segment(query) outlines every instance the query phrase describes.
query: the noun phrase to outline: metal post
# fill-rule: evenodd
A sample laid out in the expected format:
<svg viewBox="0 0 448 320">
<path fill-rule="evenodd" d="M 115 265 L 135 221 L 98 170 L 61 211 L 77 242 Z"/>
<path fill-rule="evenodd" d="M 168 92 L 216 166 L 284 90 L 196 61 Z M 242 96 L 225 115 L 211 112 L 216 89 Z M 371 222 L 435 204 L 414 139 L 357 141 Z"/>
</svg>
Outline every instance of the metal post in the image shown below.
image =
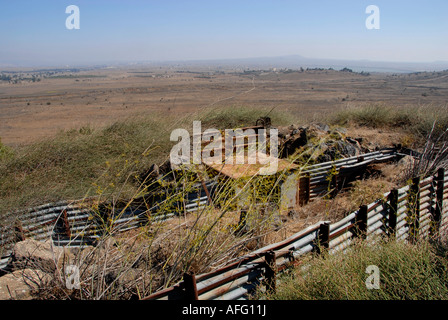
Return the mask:
<svg viewBox="0 0 448 320">
<path fill-rule="evenodd" d="M 194 273 L 185 273 L 183 277 L 185 290 L 185 299 L 188 300 L 199 300 L 196 282 L 196 277 Z"/>
<path fill-rule="evenodd" d="M 318 242 L 316 247 L 316 251 L 318 254 L 322 254 L 324 252 L 329 249 L 329 242 L 330 228 L 330 224 L 327 222 L 325 222 L 320 225 L 318 232 L 318 236 L 317 238 Z"/>
<path fill-rule="evenodd" d="M 276 264 L 276 259 L 275 252 L 273 251 L 268 251 L 265 255 L 265 279 L 266 289 L 268 293 L 274 294 L 276 291 L 276 275 L 277 271 Z"/>
<path fill-rule="evenodd" d="M 437 177 L 433 177 L 436 182 L 436 202 L 435 209 L 433 215 L 433 226 L 431 230 L 431 235 L 433 236 L 437 236 L 439 232 L 441 223 L 442 212 L 443 208 L 444 183 L 445 177 L 445 172 L 444 168 L 440 168 L 437 173 Z"/>
<path fill-rule="evenodd" d="M 71 234 L 70 225 L 68 219 L 67 211 L 65 209 L 62 214 L 63 222 L 63 224 L 66 236 L 69 238 L 71 238 Z"/>
<path fill-rule="evenodd" d="M 332 178 L 331 186 L 332 186 L 331 196 L 332 198 L 336 197 L 337 194 L 339 190 L 338 181 L 338 174 L 334 174 Z"/>
<path fill-rule="evenodd" d="M 412 184 L 409 191 L 409 212 L 408 216 L 409 220 L 409 235 L 411 243 L 415 243 L 418 238 L 419 223 L 420 209 L 420 179 L 421 178 L 417 177 L 412 179 Z"/>
<path fill-rule="evenodd" d="M 396 235 L 397 222 L 398 202 L 398 190 L 396 189 L 392 189 L 388 197 L 389 203 L 389 208 L 388 212 L 389 218 L 388 217 L 387 235 L 391 238 L 395 239 Z"/>
<path fill-rule="evenodd" d="M 297 191 L 296 195 L 296 199 L 298 199 L 298 204 L 301 206 L 305 205 L 307 201 L 306 198 L 307 198 L 306 185 L 306 180 L 305 182 L 306 177 L 300 177 L 299 179 Z"/>
<path fill-rule="evenodd" d="M 301 192 L 301 196 L 299 196 L 299 205 L 301 205 L 301 206 L 306 204 L 309 203 L 310 199 L 310 176 L 308 176 L 300 178 L 299 191 L 301 187 L 302 189 L 303 187 L 303 192 Z"/>
<path fill-rule="evenodd" d="M 368 216 L 368 210 L 367 205 L 363 205 L 359 207 L 358 213 L 355 217 L 355 221 L 354 236 L 358 238 L 365 239 L 367 238 L 367 234 Z"/>
</svg>

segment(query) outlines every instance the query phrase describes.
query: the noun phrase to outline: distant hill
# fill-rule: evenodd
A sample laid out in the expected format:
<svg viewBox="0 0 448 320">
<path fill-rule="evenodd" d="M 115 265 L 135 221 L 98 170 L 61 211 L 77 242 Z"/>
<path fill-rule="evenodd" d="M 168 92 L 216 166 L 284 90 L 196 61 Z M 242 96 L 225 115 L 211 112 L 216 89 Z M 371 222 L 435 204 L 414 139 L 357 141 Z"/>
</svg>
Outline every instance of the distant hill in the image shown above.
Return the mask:
<svg viewBox="0 0 448 320">
<path fill-rule="evenodd" d="M 247 68 L 259 68 L 263 69 L 268 68 L 332 68 L 338 70 L 345 68 L 349 68 L 356 72 L 383 72 L 402 73 L 428 71 L 440 71 L 448 69 L 448 61 L 441 61 L 424 63 L 398 62 L 388 62 L 365 60 L 349 60 L 327 59 L 321 59 L 309 58 L 298 55 L 287 55 L 289 56 L 244 58 L 238 59 L 221 59 L 201 60 L 175 61 L 159 62 L 163 64 L 191 65 L 232 67 Z"/>
<path fill-rule="evenodd" d="M 408 73 L 430 71 L 428 72 L 437 71 L 448 70 L 448 61 L 437 61 L 424 63 L 418 62 L 395 62 L 364 60 L 347 60 L 310 58 L 299 55 L 288 55 L 285 56 L 223 59 L 191 60 L 151 61 L 105 61 L 93 63 L 90 65 L 85 63 L 81 64 L 59 65 L 34 65 L 32 66 L 27 63 L 0 63 L 0 70 L 19 68 L 67 68 L 69 67 L 74 68 L 78 67 L 87 68 L 91 67 L 100 68 L 107 66 L 130 66 L 147 65 L 166 66 L 199 67 L 215 68 L 219 67 L 228 68 L 251 69 L 289 68 L 294 69 L 305 68 L 319 68 L 340 70 L 347 67 L 355 72 L 377 72 L 400 73 Z"/>
</svg>

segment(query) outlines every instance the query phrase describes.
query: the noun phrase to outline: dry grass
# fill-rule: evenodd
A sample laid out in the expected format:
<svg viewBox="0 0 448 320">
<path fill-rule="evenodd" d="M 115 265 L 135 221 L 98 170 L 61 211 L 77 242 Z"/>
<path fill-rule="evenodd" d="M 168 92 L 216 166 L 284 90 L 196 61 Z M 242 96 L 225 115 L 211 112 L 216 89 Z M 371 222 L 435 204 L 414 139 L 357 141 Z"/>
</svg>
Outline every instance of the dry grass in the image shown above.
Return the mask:
<svg viewBox="0 0 448 320">
<path fill-rule="evenodd" d="M 256 298 L 263 298 L 271 300 L 446 300 L 448 296 L 448 269 L 446 244 L 434 245 L 426 241 L 413 245 L 404 242 L 388 241 L 362 241 L 352 246 L 343 253 L 319 256 L 307 256 L 303 258 L 302 267 L 291 269 L 279 279 L 276 294 L 265 294 L 260 291 Z M 371 265 L 377 266 L 379 271 L 379 289 L 371 289 L 367 287 L 366 283 L 370 274 L 366 268 Z"/>
<path fill-rule="evenodd" d="M 426 177 L 430 175 L 434 175 L 440 168 L 448 169 L 448 127 L 444 127 L 436 121 L 434 121 L 431 131 L 428 135 L 424 146 L 419 157 L 411 163 L 406 173 L 408 178 L 417 177 Z"/>
<path fill-rule="evenodd" d="M 203 129 L 211 128 L 222 129 L 254 125 L 257 117 L 269 114 L 270 109 L 254 109 L 240 106 L 229 109 L 216 107 L 207 110 L 200 114 L 192 114 L 184 117 L 168 118 L 161 114 L 156 114 L 144 117 L 130 117 L 114 123 L 104 128 L 98 129 L 87 126 L 62 132 L 53 137 L 23 147 L 11 148 L 0 145 L 0 214 L 13 210 L 35 206 L 54 201 L 102 195 L 103 199 L 108 198 L 133 198 L 141 185 L 135 182 L 135 177 L 147 170 L 153 163 L 160 164 L 169 159 L 169 153 L 174 143 L 170 141 L 171 130 L 182 128 L 192 131 L 192 120 L 201 120 Z M 269 115 L 280 125 L 291 118 L 274 110 Z"/>
<path fill-rule="evenodd" d="M 384 103 L 375 103 L 377 104 L 353 105 L 337 112 L 333 113 L 329 116 L 329 122 L 335 124 L 347 126 L 354 125 L 365 127 L 384 129 L 394 128 L 413 135 L 418 139 L 420 143 L 425 141 L 429 134 L 436 137 L 440 136 L 448 127 L 448 105 L 426 105 L 407 107 L 392 106 Z M 433 125 L 436 120 L 437 126 Z"/>
<path fill-rule="evenodd" d="M 38 299 L 48 299 L 117 300 L 141 298 L 163 288 L 169 287 L 181 279 L 185 272 L 203 273 L 223 266 L 231 260 L 273 241 L 278 241 L 277 237 L 271 235 L 279 228 L 269 222 L 270 218 L 257 216 L 255 211 L 249 213 L 251 220 L 244 229 L 237 232 L 240 221 L 239 212 L 218 210 L 212 207 L 207 207 L 200 211 L 163 222 L 151 223 L 144 227 L 120 234 L 108 235 L 101 239 L 96 247 L 88 247 L 84 249 L 69 249 L 69 259 L 57 268 L 50 281 L 41 284 L 34 296 Z M 81 289 L 67 289 L 64 273 L 65 265 L 77 265 L 80 271 Z"/>
</svg>

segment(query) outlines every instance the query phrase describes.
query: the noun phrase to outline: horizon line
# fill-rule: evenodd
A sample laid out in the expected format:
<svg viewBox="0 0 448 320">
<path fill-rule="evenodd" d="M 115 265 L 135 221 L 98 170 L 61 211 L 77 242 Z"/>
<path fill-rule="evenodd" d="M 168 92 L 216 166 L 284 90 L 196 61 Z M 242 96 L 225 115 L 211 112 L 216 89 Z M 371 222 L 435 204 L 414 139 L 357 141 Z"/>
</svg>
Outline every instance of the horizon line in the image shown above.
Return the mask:
<svg viewBox="0 0 448 320">
<path fill-rule="evenodd" d="M 218 58 L 207 58 L 173 59 L 163 60 L 159 59 L 137 60 L 120 60 L 100 61 L 82 62 L 64 63 L 66 62 L 54 63 L 39 62 L 31 63 L 14 63 L 8 62 L 4 63 L 0 62 L 0 68 L 32 68 L 51 67 L 55 68 L 78 67 L 95 67 L 103 65 L 113 66 L 114 65 L 139 64 L 155 64 L 190 63 L 205 63 L 209 62 L 222 63 L 236 61 L 245 61 L 255 63 L 256 60 L 269 59 L 295 58 L 302 59 L 304 63 L 314 63 L 323 62 L 327 63 L 331 62 L 338 63 L 366 63 L 389 64 L 412 65 L 445 65 L 448 69 L 448 60 L 418 61 L 404 61 L 382 60 L 363 59 L 335 58 L 313 58 L 297 54 L 292 54 L 288 55 L 264 56 L 240 57 Z M 271 62 L 263 62 L 266 63 L 280 63 L 273 61 Z"/>
</svg>

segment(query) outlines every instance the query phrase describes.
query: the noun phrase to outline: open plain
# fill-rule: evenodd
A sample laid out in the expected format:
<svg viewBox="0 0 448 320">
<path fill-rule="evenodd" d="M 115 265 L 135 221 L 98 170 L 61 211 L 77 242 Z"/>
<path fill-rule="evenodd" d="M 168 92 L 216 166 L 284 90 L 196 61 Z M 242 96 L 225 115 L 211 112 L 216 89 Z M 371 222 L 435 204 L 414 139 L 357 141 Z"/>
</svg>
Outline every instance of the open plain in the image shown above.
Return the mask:
<svg viewBox="0 0 448 320">
<path fill-rule="evenodd" d="M 216 107 L 228 107 L 239 106 L 271 108 L 287 111 L 306 121 L 319 119 L 322 115 L 350 106 L 358 106 L 368 104 L 383 104 L 399 107 L 430 105 L 442 106 L 448 104 L 448 71 L 399 74 L 385 73 L 361 73 L 328 69 L 317 69 L 295 70 L 285 69 L 249 70 L 245 68 L 226 68 L 158 66 L 137 66 L 135 67 L 93 68 L 51 72 L 36 70 L 21 71 L 11 70 L 2 73 L 13 77 L 14 81 L 0 81 L 0 137 L 3 144 L 11 146 L 30 143 L 53 135 L 61 130 L 77 129 L 87 125 L 93 127 L 102 127 L 129 116 L 158 114 L 172 118 L 203 111 Z M 21 80 L 20 74 L 25 80 L 33 76 L 40 81 Z"/>
</svg>

